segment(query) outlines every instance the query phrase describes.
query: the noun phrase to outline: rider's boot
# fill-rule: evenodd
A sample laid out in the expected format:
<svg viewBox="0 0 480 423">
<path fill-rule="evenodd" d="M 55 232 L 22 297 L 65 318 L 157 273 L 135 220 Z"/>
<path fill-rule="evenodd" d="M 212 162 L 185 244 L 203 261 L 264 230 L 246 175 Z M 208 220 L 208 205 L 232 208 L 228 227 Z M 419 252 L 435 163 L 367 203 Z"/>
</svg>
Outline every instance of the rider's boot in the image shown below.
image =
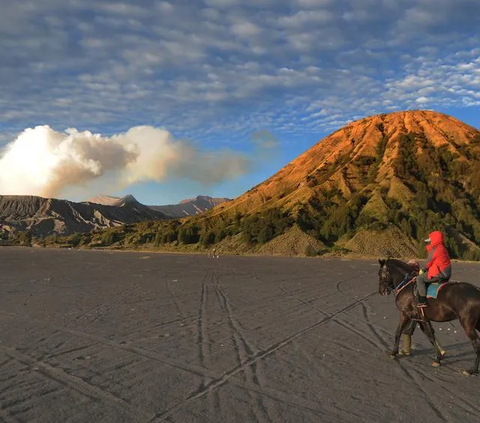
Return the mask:
<svg viewBox="0 0 480 423">
<path fill-rule="evenodd" d="M 400 354 L 408 356 L 412 355 L 411 354 L 411 335 L 405 334 L 403 334 L 402 337 L 402 346 L 400 350 Z"/>
<path fill-rule="evenodd" d="M 418 296 L 418 300 L 417 307 L 422 308 L 427 307 L 427 300 L 425 296 Z"/>
</svg>

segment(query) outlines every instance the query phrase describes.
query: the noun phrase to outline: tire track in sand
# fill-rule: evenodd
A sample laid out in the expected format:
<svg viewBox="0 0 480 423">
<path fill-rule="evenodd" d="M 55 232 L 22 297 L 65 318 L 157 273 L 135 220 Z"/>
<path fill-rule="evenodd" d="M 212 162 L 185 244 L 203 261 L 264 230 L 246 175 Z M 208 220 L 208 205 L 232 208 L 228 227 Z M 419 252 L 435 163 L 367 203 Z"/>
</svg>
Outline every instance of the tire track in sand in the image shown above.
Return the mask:
<svg viewBox="0 0 480 423">
<path fill-rule="evenodd" d="M 376 294 L 377 290 L 346 306 L 329 316 L 288 336 L 264 349 L 254 354 L 252 358 L 244 361 L 238 366 L 231 369 L 218 378 L 210 381 L 203 389 L 198 389 L 192 392 L 183 400 L 177 403 L 160 413 L 157 413 L 149 422 L 157 422 L 164 421 L 184 406 L 193 401 L 207 394 L 211 391 L 226 383 L 231 378 L 236 375 L 247 367 L 260 360 L 272 354 L 283 347 L 289 344 L 296 339 L 311 331 L 328 323 L 343 313 L 355 307 L 361 302 Z"/>
<path fill-rule="evenodd" d="M 369 337 L 364 333 L 358 330 L 353 328 L 345 323 L 337 319 L 334 319 L 334 322 L 345 329 L 353 333 L 369 343 L 376 348 L 381 349 L 377 342 Z M 305 300 L 298 296 L 293 292 L 281 285 L 280 288 L 281 290 L 299 302 L 311 308 L 319 313 L 325 317 L 329 317 L 329 314 L 320 309 L 309 301 Z M 345 296 L 348 296 L 338 289 L 340 284 L 349 280 L 353 278 L 348 278 L 337 283 L 337 291 Z"/>
<path fill-rule="evenodd" d="M 207 389 L 211 390 L 228 382 L 229 383 L 242 389 L 257 392 L 278 402 L 290 406 L 294 406 L 302 410 L 308 411 L 316 415 L 321 416 L 325 414 L 325 405 L 319 407 L 317 403 L 296 395 L 290 392 L 285 392 L 270 388 L 262 387 L 261 389 L 258 385 L 239 380 L 235 376 L 242 370 L 244 366 L 248 366 L 250 362 L 243 362 L 229 371 L 219 375 L 209 371 L 208 369 L 163 356 L 162 354 L 131 345 L 127 345 L 89 333 L 64 327 L 60 327 L 49 322 L 39 319 L 33 319 L 33 321 L 47 326 L 53 329 L 73 336 L 90 340 L 109 347 L 129 352 L 141 357 L 156 361 L 158 362 L 201 377 L 204 377 L 212 381 Z M 266 349 L 253 355 L 252 360 L 258 360 L 272 353 L 283 346 L 279 342 L 272 347 L 278 347 L 274 350 Z M 177 404 L 174 411 L 165 416 L 161 421 L 168 421 L 171 415 L 186 402 L 182 400 L 181 405 Z M 17 314 L 4 312 L 0 311 L 0 315 L 17 318 L 22 317 Z M 196 393 L 200 397 L 207 393 L 198 389 L 188 397 L 193 397 Z M 352 304 L 345 309 L 338 312 L 340 313 L 346 312 L 357 304 Z M 148 421 L 158 420 L 162 416 L 158 413 Z M 314 328 L 310 327 L 301 332 L 297 337 Z M 328 322 L 318 322 L 315 326 L 316 327 Z"/>
<path fill-rule="evenodd" d="M 400 369 L 404 375 L 408 377 L 414 384 L 424 395 L 427 403 L 440 421 L 447 422 L 448 420 L 444 417 L 439 404 L 433 399 L 428 391 L 422 385 L 410 370 L 400 362 L 396 360 Z M 362 301 L 361 303 L 362 311 L 368 327 L 374 335 L 382 344 L 388 348 L 388 344 L 386 342 L 377 331 L 374 326 L 371 322 L 368 314 L 366 305 Z"/>
<path fill-rule="evenodd" d="M 78 377 L 70 374 L 59 368 L 50 365 L 42 361 L 37 360 L 19 351 L 12 348 L 6 348 L 0 345 L 0 349 L 9 357 L 27 366 L 32 370 L 58 383 L 63 386 L 67 386 L 72 389 L 93 400 L 110 404 L 118 411 L 130 418 L 132 422 L 139 421 L 139 417 L 143 421 L 152 417 L 145 414 L 140 410 L 134 408 L 126 401 L 117 396 L 98 387 L 90 384 Z"/>
<path fill-rule="evenodd" d="M 197 341 L 198 355 L 201 367 L 208 368 L 206 362 L 208 359 L 208 335 L 206 331 L 206 306 L 208 295 L 207 279 L 208 279 L 210 272 L 209 270 L 205 269 L 206 271 L 203 279 L 201 285 L 201 289 L 200 302 L 197 321 Z M 202 389 L 206 386 L 206 382 L 205 377 L 202 377 L 200 389 Z"/>
<path fill-rule="evenodd" d="M 208 287 L 209 280 L 212 281 L 213 275 L 210 269 L 205 268 L 205 273 L 201 285 L 200 303 L 199 307 L 197 323 L 197 341 L 198 355 L 201 367 L 208 370 L 211 360 L 211 350 L 207 328 L 207 317 Z M 210 391 L 206 391 L 208 393 L 207 420 L 210 421 L 215 409 L 219 407 L 219 398 L 216 396 L 212 398 Z M 205 391 L 206 387 L 211 383 L 212 379 L 208 377 L 205 373 L 202 373 L 200 385 L 198 389 L 200 391 Z"/>
<path fill-rule="evenodd" d="M 243 334 L 241 327 L 233 311 L 228 295 L 222 290 L 220 278 L 216 272 L 213 274 L 215 281 L 215 291 L 220 305 L 222 309 L 227 315 L 228 325 L 231 331 L 231 337 L 237 357 L 238 365 L 246 361 L 251 360 L 254 355 L 254 349 Z M 277 413 L 273 410 L 269 410 L 268 406 L 264 402 L 262 396 L 257 393 L 254 395 L 253 391 L 248 391 L 252 401 L 251 402 L 252 411 L 257 422 L 265 421 L 271 422 L 279 421 Z M 244 381 L 256 385 L 260 388 L 262 387 L 260 379 L 262 379 L 261 372 L 262 362 L 253 362 L 251 366 L 247 366 L 242 373 Z M 273 419 L 270 414 L 274 414 Z"/>
</svg>

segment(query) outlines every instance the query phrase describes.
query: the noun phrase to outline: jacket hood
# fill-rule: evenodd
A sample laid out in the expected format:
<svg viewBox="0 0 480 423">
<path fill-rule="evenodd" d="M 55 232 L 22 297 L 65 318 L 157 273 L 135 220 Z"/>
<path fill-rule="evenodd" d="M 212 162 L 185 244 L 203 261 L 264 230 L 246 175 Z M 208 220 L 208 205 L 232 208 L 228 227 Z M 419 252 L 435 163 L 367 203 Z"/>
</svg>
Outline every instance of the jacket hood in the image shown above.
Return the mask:
<svg viewBox="0 0 480 423">
<path fill-rule="evenodd" d="M 431 241 L 431 244 L 432 248 L 440 244 L 443 244 L 444 240 L 444 236 L 443 236 L 442 232 L 438 231 L 434 231 L 429 234 L 429 237 Z"/>
</svg>

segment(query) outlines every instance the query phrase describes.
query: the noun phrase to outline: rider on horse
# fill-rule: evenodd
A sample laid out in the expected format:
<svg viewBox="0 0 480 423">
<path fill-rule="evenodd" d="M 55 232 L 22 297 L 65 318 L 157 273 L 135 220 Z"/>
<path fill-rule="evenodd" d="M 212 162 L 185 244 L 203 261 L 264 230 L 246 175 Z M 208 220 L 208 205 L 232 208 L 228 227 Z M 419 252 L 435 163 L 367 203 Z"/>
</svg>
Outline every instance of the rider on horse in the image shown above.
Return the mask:
<svg viewBox="0 0 480 423">
<path fill-rule="evenodd" d="M 435 231 L 429 234 L 429 238 L 425 241 L 430 244 L 426 246 L 429 253 L 427 260 L 426 268 L 421 271 L 416 281 L 418 293 L 418 307 L 427 307 L 426 296 L 426 284 L 442 281 L 448 281 L 452 275 L 451 263 L 448 251 L 444 245 L 444 235 L 439 231 Z"/>
</svg>

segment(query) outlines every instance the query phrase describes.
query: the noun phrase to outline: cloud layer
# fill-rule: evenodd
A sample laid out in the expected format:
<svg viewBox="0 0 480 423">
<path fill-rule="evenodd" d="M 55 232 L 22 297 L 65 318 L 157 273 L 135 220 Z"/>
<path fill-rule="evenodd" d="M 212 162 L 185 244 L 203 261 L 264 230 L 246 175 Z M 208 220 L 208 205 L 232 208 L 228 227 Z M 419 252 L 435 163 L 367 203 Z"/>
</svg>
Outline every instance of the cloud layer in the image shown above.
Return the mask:
<svg viewBox="0 0 480 423">
<path fill-rule="evenodd" d="M 205 151 L 187 141 L 174 139 L 170 133 L 162 129 L 146 126 L 133 127 L 124 133 L 108 137 L 86 131 L 81 133 L 75 129 L 69 129 L 63 133 L 58 132 L 47 126 L 39 126 L 25 130 L 11 143 L 7 146 L 0 161 L 0 192 L 4 194 L 27 195 L 37 195 L 48 197 L 67 195 L 76 188 L 88 185 L 91 193 L 99 193 L 107 184 L 113 191 L 141 182 L 162 182 L 174 179 L 188 179 L 206 186 L 239 177 L 251 169 L 252 162 L 243 154 L 225 149 L 217 151 Z"/>
<path fill-rule="evenodd" d="M 133 3 L 120 0 L 45 0 L 36 2 L 4 2 L 0 16 L 0 80 L 3 88 L 0 103 L 0 120 L 5 131 L 18 130 L 44 122 L 57 127 L 127 128 L 146 123 L 167 128 L 173 133 L 201 140 L 241 138 L 257 129 L 268 128 L 280 134 L 314 133 L 339 126 L 351 119 L 369 114 L 400 109 L 454 106 L 477 108 L 480 104 L 480 36 L 477 28 L 480 4 L 477 0 L 223 0 L 173 1 L 141 0 Z"/>
</svg>

